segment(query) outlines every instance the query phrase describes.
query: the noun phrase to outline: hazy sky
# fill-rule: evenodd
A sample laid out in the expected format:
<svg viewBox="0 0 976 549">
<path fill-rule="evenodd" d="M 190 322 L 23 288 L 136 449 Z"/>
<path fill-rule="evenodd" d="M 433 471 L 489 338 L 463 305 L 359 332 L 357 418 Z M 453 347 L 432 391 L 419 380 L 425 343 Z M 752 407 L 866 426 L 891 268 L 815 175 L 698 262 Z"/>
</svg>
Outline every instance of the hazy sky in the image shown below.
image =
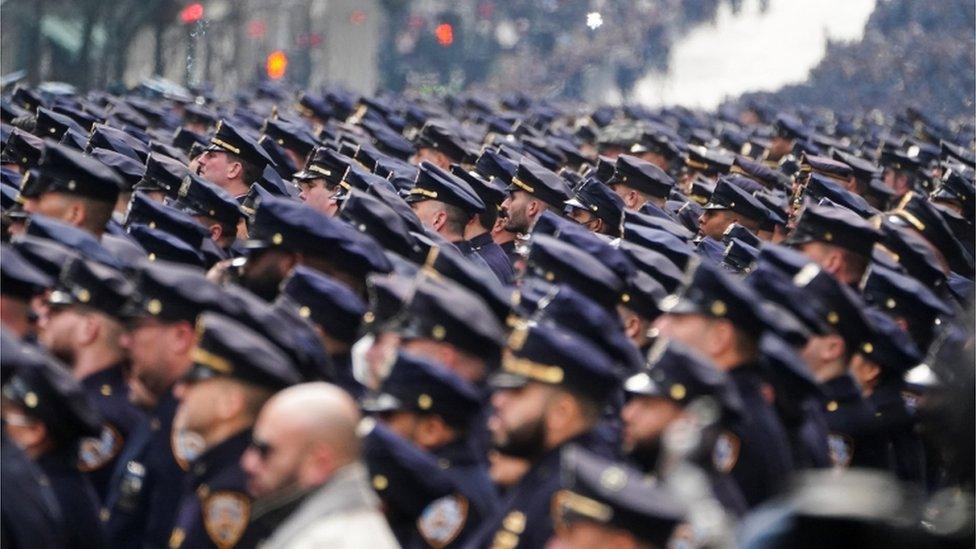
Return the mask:
<svg viewBox="0 0 976 549">
<path fill-rule="evenodd" d="M 637 84 L 636 95 L 638 100 L 651 106 L 666 104 L 680 104 L 692 107 L 713 108 L 727 96 L 734 96 L 747 91 L 774 90 L 785 84 L 804 81 L 809 71 L 824 56 L 826 40 L 856 40 L 861 37 L 866 22 L 875 5 L 875 0 L 771 0 L 768 12 L 760 14 L 757 0 L 745 0 L 743 11 L 734 16 L 726 3 L 721 5 L 714 25 L 706 24 L 697 28 L 676 43 L 672 50 L 671 69 L 667 75 L 648 75 Z"/>
</svg>

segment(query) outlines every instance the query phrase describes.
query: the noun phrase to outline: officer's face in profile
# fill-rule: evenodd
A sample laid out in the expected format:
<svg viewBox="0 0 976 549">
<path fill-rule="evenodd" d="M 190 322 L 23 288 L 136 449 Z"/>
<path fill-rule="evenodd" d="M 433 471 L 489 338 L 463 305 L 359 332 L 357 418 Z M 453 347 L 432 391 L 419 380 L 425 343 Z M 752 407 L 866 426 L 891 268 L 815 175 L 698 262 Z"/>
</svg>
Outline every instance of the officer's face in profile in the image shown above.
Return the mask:
<svg viewBox="0 0 976 549">
<path fill-rule="evenodd" d="M 654 326 L 658 331 L 659 336 L 675 340 L 685 344 L 708 357 L 712 356 L 710 345 L 713 342 L 709 340 L 714 320 L 702 315 L 690 314 L 663 314 L 655 320 Z"/>
<path fill-rule="evenodd" d="M 518 457 L 534 458 L 544 451 L 546 442 L 546 428 L 545 417 L 550 403 L 554 396 L 555 389 L 538 383 L 530 382 L 520 388 L 497 390 L 490 398 L 495 411 L 488 420 L 488 425 L 492 438 L 493 445 L 502 453 Z"/>
<path fill-rule="evenodd" d="M 653 466 L 657 456 L 660 438 L 667 427 L 680 416 L 682 410 L 676 403 L 664 398 L 635 395 L 630 398 L 621 411 L 621 418 L 623 423 L 622 448 L 624 452 L 636 458 L 642 465 Z"/>
<path fill-rule="evenodd" d="M 197 158 L 198 166 L 197 170 L 198 174 L 205 179 L 218 185 L 222 185 L 233 179 L 244 170 L 240 162 L 232 159 L 230 155 L 224 152 L 218 151 L 206 151 Z"/>
<path fill-rule="evenodd" d="M 716 239 L 721 240 L 724 232 L 727 227 L 733 223 L 734 219 L 731 213 L 726 210 L 705 210 L 699 218 L 699 231 L 702 235 Z"/>
<path fill-rule="evenodd" d="M 291 254 L 277 249 L 265 249 L 263 250 L 253 250 L 249 256 L 247 262 L 242 269 L 240 281 L 243 286 L 263 299 L 271 301 L 276 297 L 281 283 L 294 265 L 294 260 Z"/>
<path fill-rule="evenodd" d="M 328 186 L 324 177 L 312 180 L 304 180 L 298 182 L 299 192 L 299 197 L 307 205 L 316 210 L 329 216 L 335 216 L 338 210 L 338 202 L 334 199 L 340 188 L 339 186 Z"/>
<path fill-rule="evenodd" d="M 143 407 L 152 407 L 172 386 L 175 381 L 174 377 L 180 375 L 184 372 L 173 372 L 171 366 L 176 361 L 183 360 L 182 356 L 188 356 L 193 340 L 193 327 L 188 323 L 166 324 L 150 318 L 143 318 L 133 323 L 120 341 L 129 353 L 131 370 L 130 389 L 130 399 L 136 404 Z"/>
<path fill-rule="evenodd" d="M 448 170 L 450 169 L 451 160 L 443 153 L 435 149 L 428 147 L 421 147 L 411 159 L 411 164 L 418 165 L 425 161 L 429 162 L 443 169 Z"/>
<path fill-rule="evenodd" d="M 534 200 L 529 194 L 523 191 L 512 191 L 502 204 L 502 208 L 506 213 L 507 221 L 506 219 L 505 230 L 512 232 L 525 234 L 530 230 L 531 221 L 529 207 Z"/>
<path fill-rule="evenodd" d="M 82 331 L 82 325 L 85 319 L 74 307 L 62 307 L 52 306 L 47 308 L 47 313 L 38 320 L 38 341 L 53 354 L 68 365 L 73 364 L 76 356 L 75 346 L 77 342 L 84 338 Z"/>
<path fill-rule="evenodd" d="M 224 419 L 220 411 L 228 409 L 229 394 L 236 391 L 233 380 L 217 378 L 211 378 L 203 380 L 178 383 L 176 393 L 180 401 L 173 423 L 174 431 L 185 430 L 203 436 L 208 434 L 214 425 Z"/>
</svg>

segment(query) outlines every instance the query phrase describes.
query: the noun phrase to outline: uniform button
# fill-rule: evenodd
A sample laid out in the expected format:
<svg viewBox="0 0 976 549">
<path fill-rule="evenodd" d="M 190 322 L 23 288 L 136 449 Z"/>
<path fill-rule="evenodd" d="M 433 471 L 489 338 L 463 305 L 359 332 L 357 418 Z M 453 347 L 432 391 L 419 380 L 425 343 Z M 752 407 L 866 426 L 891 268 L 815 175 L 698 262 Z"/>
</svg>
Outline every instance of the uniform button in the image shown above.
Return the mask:
<svg viewBox="0 0 976 549">
<path fill-rule="evenodd" d="M 838 408 L 838 403 L 835 401 L 830 401 L 826 406 L 827 411 L 832 412 L 836 411 Z"/>
<path fill-rule="evenodd" d="M 101 394 L 106 397 L 111 396 L 112 392 L 112 390 L 111 386 L 107 384 L 103 384 L 100 389 Z"/>
</svg>

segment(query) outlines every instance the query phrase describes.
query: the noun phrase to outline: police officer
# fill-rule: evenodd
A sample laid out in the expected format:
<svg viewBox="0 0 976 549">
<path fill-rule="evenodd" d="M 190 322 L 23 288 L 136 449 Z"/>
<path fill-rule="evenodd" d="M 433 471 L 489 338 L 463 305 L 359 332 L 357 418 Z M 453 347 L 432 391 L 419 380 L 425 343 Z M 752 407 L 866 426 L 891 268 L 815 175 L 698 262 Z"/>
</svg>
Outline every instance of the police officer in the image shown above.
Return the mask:
<svg viewBox="0 0 976 549">
<path fill-rule="evenodd" d="M 192 365 L 192 350 L 196 344 L 195 322 L 198 315 L 205 310 L 220 310 L 224 294 L 197 269 L 158 261 L 148 264 L 138 277 L 134 300 L 139 312 L 122 340 L 129 353 L 131 363 L 130 392 L 132 400 L 148 411 L 148 422 L 131 436 L 119 458 L 110 483 L 109 493 L 102 516 L 110 543 L 116 546 L 139 547 L 146 545 L 165 546 L 169 539 L 188 462 L 200 452 L 196 441 L 172 432 L 172 424 L 178 401 L 172 391 L 177 381 L 187 373 Z"/>
<path fill-rule="evenodd" d="M 498 220 L 502 203 L 507 195 L 504 185 L 496 178 L 488 180 L 481 178 L 476 171 L 467 171 L 459 165 L 455 164 L 451 166 L 451 173 L 467 182 L 485 205 L 485 210 L 470 221 L 464 230 L 464 241 L 458 245 L 462 252 L 468 255 L 468 250 L 475 252 L 487 263 L 492 272 L 502 284 L 509 285 L 514 281 L 514 270 L 511 262 L 502 247 L 494 241 L 492 232 Z"/>
<path fill-rule="evenodd" d="M 800 216 L 793 231 L 784 242 L 785 245 L 794 246 L 843 283 L 854 286 L 860 283 L 869 264 L 874 245 L 881 236 L 872 224 L 846 208 L 809 204 Z"/>
<path fill-rule="evenodd" d="M 198 441 L 201 453 L 191 463 L 169 539 L 169 547 L 220 547 L 253 546 L 261 536 L 257 527 L 248 528 L 252 500 L 246 490 L 246 479 L 240 464 L 241 458 L 251 439 L 251 429 L 262 406 L 274 392 L 300 381 L 300 376 L 284 355 L 260 334 L 221 314 L 207 312 L 198 317 L 199 340 L 191 355 L 193 364 L 177 389 L 180 401 L 173 424 L 174 435 Z"/>
<path fill-rule="evenodd" d="M 735 478 L 749 506 L 754 506 L 776 493 L 793 467 L 785 429 L 764 396 L 759 361 L 758 344 L 766 323 L 765 316 L 760 307 L 761 298 L 745 284 L 704 261 L 694 260 L 687 269 L 689 283 L 676 294 L 666 297 L 660 305 L 664 313 L 655 323 L 661 335 L 678 340 L 705 355 L 717 368 L 728 372 L 744 403 L 745 417 L 719 436 L 715 449 L 715 465 L 720 472 L 729 473 Z"/>
<path fill-rule="evenodd" d="M 873 344 L 868 340 L 870 336 L 869 327 L 862 311 L 863 303 L 855 292 L 832 277 L 815 264 L 808 264 L 795 275 L 793 283 L 819 302 L 818 314 L 832 330 L 824 336 L 812 336 L 801 354 L 824 392 L 823 403 L 830 432 L 829 439 L 830 456 L 835 467 L 868 467 L 887 469 L 891 466 L 888 438 L 881 432 L 874 409 L 863 398 L 849 369 L 853 355 L 863 351 L 873 350 Z"/>
<path fill-rule="evenodd" d="M 653 216 L 668 219 L 672 218 L 664 209 L 666 200 L 675 184 L 674 180 L 662 169 L 650 162 L 628 155 L 620 155 L 615 162 L 613 176 L 605 183 L 620 196 L 628 210 L 637 211 Z"/>
<path fill-rule="evenodd" d="M 893 462 L 894 472 L 900 479 L 924 485 L 926 465 L 924 448 L 916 431 L 916 410 L 910 407 L 903 396 L 905 387 L 904 374 L 923 360 L 921 354 L 906 332 L 881 310 L 867 307 L 864 312 L 869 324 L 870 335 L 857 354 L 852 358 L 851 372 L 861 389 L 863 396 L 874 409 L 879 429 L 889 437 Z"/>
<path fill-rule="evenodd" d="M 553 498 L 552 519 L 556 525 L 556 536 L 559 546 L 573 549 L 596 548 L 615 548 L 664 547 L 679 543 L 689 526 L 685 523 L 690 509 L 676 494 L 648 480 L 643 474 L 625 465 L 605 458 L 574 445 L 563 451 L 561 469 L 561 488 Z"/>
<path fill-rule="evenodd" d="M 56 497 L 67 536 L 65 547 L 101 547 L 105 540 L 98 516 L 98 498 L 90 482 L 77 467 L 78 445 L 83 436 L 97 436 L 102 420 L 83 389 L 63 364 L 41 350 L 26 344 L 5 346 L 4 355 L 5 369 L 13 367 L 13 372 L 2 388 L 4 429 L 13 442 L 33 460 L 48 479 Z"/>
<path fill-rule="evenodd" d="M 73 374 L 80 382 L 105 421 L 99 436 L 83 439 L 80 448 L 80 467 L 89 476 L 101 500 L 107 496 L 109 482 L 117 460 L 128 438 L 144 420 L 143 414 L 130 401 L 124 370 L 128 367 L 128 357 L 120 342 L 128 315 L 127 304 L 134 288 L 121 272 L 91 261 L 75 258 L 66 265 L 54 290 L 48 298 L 48 311 L 41 325 L 39 340 L 47 349 L 70 365 Z"/>
<path fill-rule="evenodd" d="M 693 351 L 677 341 L 659 339 L 648 352 L 647 369 L 626 379 L 623 386 L 629 398 L 620 413 L 623 423 L 622 450 L 639 469 L 648 474 L 655 475 L 663 456 L 662 439 L 667 428 L 682 417 L 687 406 L 700 399 L 711 399 L 720 412 L 720 423 L 727 426 L 739 419 L 743 413 L 743 403 L 727 374 L 716 369 Z M 715 442 L 715 432 L 706 437 L 699 464 L 706 473 L 714 496 L 729 513 L 739 516 L 746 512 L 746 503 L 733 477 L 716 470 L 720 450 L 708 447 Z"/>
<path fill-rule="evenodd" d="M 389 375 L 382 383 L 377 393 L 362 400 L 363 411 L 375 413 L 391 430 L 434 456 L 440 469 L 444 470 L 471 504 L 471 522 L 477 522 L 494 514 L 497 504 L 497 496 L 491 483 L 483 456 L 476 455 L 468 439 L 472 423 L 480 416 L 482 400 L 478 390 L 442 365 L 427 359 L 401 352 L 394 363 Z"/>
<path fill-rule="evenodd" d="M 21 338 L 32 336 L 35 329 L 35 314 L 32 310 L 31 301 L 34 297 L 44 292 L 53 282 L 47 274 L 35 267 L 16 250 L 8 244 L 0 244 L 0 253 L 3 259 L 0 263 L 0 324 Z"/>
<path fill-rule="evenodd" d="M 266 151 L 252 139 L 248 137 L 235 127 L 224 120 L 219 120 L 215 132 L 203 154 L 196 159 L 198 175 L 222 188 L 240 202 L 247 194 L 251 184 L 259 178 L 265 166 L 275 164 Z"/>
<path fill-rule="evenodd" d="M 468 546 L 540 547 L 554 535 L 550 512 L 553 494 L 558 490 L 559 451 L 568 444 L 574 442 L 611 456 L 615 450 L 596 443 L 592 431 L 599 421 L 604 405 L 619 388 L 619 381 L 608 357 L 594 347 L 559 328 L 546 326 L 521 327 L 514 331 L 508 342 L 500 370 L 492 378 L 494 411 L 489 421 L 494 445 L 502 453 L 526 458 L 531 464 L 530 468 L 510 490 L 498 513 L 483 524 Z"/>
<path fill-rule="evenodd" d="M 365 387 L 353 376 L 351 351 L 352 346 L 359 337 L 359 332 L 366 310 L 366 305 L 361 298 L 344 285 L 310 268 L 298 266 L 284 282 L 275 305 L 293 310 L 300 316 L 312 322 L 323 347 L 331 359 L 335 369 L 336 383 L 356 398 L 363 395 Z"/>
<path fill-rule="evenodd" d="M 480 515 L 446 470 L 440 467 L 436 458 L 386 427 L 367 418 L 361 426 L 363 437 L 363 458 L 370 473 L 372 486 L 383 503 L 385 517 L 400 544 L 404 548 L 461 547 L 481 521 Z"/>
</svg>

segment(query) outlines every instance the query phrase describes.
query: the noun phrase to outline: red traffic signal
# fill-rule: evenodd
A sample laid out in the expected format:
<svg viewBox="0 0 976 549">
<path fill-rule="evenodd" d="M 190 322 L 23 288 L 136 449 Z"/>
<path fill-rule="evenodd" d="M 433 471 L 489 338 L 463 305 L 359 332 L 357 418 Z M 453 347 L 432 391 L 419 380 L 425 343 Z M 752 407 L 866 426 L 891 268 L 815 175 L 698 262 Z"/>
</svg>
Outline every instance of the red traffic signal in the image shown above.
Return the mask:
<svg viewBox="0 0 976 549">
<path fill-rule="evenodd" d="M 453 28 L 451 24 L 447 23 L 441 23 L 436 27 L 434 32 L 437 42 L 442 46 L 446 47 L 451 45 L 454 40 Z"/>
<path fill-rule="evenodd" d="M 183 24 L 187 24 L 194 23 L 202 19 L 204 12 L 204 6 L 200 3 L 192 3 L 180 11 L 179 16 L 180 19 Z"/>
<path fill-rule="evenodd" d="M 266 62 L 266 69 L 268 77 L 274 80 L 281 79 L 284 75 L 287 67 L 288 61 L 286 54 L 282 50 L 277 50 L 268 55 Z"/>
</svg>

